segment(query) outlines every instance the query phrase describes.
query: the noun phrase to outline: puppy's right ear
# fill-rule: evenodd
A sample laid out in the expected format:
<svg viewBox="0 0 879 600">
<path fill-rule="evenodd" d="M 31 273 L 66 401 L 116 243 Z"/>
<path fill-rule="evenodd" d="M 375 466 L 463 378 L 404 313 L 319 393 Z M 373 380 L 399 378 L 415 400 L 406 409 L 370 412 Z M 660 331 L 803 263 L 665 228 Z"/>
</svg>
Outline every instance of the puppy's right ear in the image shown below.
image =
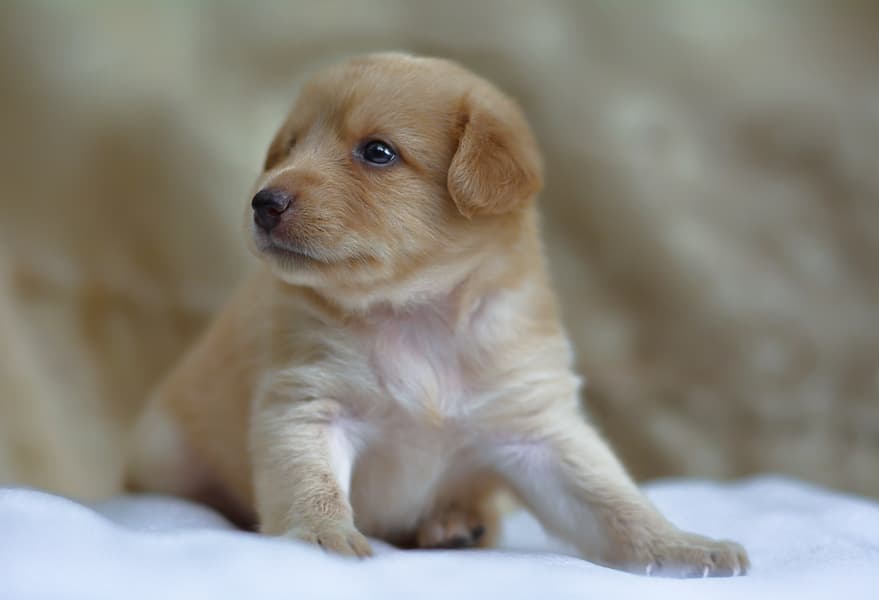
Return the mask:
<svg viewBox="0 0 879 600">
<path fill-rule="evenodd" d="M 492 87 L 473 91 L 464 101 L 461 116 L 463 130 L 447 176 L 448 190 L 460 213 L 468 218 L 480 215 L 494 215 L 509 212 L 528 203 L 542 189 L 542 164 L 537 143 L 519 107 L 511 100 Z"/>
<path fill-rule="evenodd" d="M 275 136 L 269 148 L 263 167 L 263 171 L 267 171 L 276 166 L 288 156 L 293 143 L 292 134 L 282 127 Z"/>
</svg>

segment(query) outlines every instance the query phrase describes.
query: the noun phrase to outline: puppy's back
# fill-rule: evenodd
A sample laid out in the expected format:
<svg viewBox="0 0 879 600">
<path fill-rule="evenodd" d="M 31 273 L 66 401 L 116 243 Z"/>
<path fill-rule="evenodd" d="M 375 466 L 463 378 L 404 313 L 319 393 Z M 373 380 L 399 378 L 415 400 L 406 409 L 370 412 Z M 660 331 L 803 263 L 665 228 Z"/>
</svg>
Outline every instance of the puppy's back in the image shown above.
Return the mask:
<svg viewBox="0 0 879 600">
<path fill-rule="evenodd" d="M 271 346 L 267 335 L 274 301 L 272 276 L 262 268 L 243 282 L 220 314 L 156 390 L 137 428 L 132 445 L 128 477 L 131 487 L 202 498 L 211 489 L 223 488 L 240 507 L 252 506 L 248 443 L 249 405 L 262 375 L 271 363 Z"/>
</svg>

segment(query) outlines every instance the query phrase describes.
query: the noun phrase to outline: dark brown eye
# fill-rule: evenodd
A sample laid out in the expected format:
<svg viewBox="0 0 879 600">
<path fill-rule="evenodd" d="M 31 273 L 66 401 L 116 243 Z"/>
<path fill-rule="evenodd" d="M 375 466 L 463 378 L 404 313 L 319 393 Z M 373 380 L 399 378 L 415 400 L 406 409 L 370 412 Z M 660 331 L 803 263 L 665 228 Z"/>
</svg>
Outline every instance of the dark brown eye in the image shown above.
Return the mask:
<svg viewBox="0 0 879 600">
<path fill-rule="evenodd" d="M 397 158 L 396 152 L 386 143 L 380 140 L 373 140 L 364 144 L 360 152 L 362 159 L 367 163 L 378 166 L 385 166 L 394 162 Z"/>
</svg>

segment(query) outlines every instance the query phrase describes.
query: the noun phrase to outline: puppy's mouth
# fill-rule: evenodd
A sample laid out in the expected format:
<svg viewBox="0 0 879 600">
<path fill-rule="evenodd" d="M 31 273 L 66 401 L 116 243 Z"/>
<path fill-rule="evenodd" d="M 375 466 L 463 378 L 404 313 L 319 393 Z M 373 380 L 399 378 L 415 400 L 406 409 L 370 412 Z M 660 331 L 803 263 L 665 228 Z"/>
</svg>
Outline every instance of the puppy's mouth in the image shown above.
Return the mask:
<svg viewBox="0 0 879 600">
<path fill-rule="evenodd" d="M 255 242 L 255 246 L 259 253 L 293 264 L 300 265 L 319 263 L 325 263 L 326 261 L 319 257 L 311 250 L 305 246 L 287 241 L 280 241 L 270 234 L 266 234 L 262 232 L 256 232 L 254 238 Z"/>
</svg>

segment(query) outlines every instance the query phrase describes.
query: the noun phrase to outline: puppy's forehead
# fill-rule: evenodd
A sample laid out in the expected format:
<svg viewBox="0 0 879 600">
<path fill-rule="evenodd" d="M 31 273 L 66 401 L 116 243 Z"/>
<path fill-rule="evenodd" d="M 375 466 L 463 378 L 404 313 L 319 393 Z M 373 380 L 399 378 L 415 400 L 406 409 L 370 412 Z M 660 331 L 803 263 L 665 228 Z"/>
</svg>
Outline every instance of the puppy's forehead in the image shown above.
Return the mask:
<svg viewBox="0 0 879 600">
<path fill-rule="evenodd" d="M 377 55 L 353 60 L 325 71 L 312 78 L 303 89 L 298 107 L 311 120 L 318 119 L 339 129 L 339 135 L 413 135 L 438 134 L 448 131 L 459 113 L 462 101 L 472 83 L 470 75 L 460 67 L 442 60 L 415 58 L 399 55 Z"/>
</svg>

